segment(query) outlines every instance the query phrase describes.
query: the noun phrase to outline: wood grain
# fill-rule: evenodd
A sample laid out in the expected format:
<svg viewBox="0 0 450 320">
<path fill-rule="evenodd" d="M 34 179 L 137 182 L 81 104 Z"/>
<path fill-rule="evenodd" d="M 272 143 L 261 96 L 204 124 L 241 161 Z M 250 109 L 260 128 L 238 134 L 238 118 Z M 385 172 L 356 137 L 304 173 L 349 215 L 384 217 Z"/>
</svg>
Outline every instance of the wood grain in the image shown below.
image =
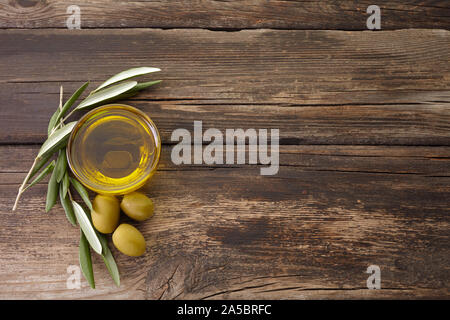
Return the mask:
<svg viewBox="0 0 450 320">
<path fill-rule="evenodd" d="M 156 214 L 151 220 L 136 225 L 148 241 L 147 254 L 140 258 L 125 257 L 114 250 L 124 280 L 120 289 L 115 288 L 99 258 L 93 258 L 98 290 L 90 290 L 84 279 L 82 290 L 66 290 L 67 265 L 77 263 L 78 230 L 70 226 L 59 205 L 47 215 L 43 212 L 45 184 L 41 184 L 29 190 L 24 196 L 17 213 L 10 212 L 14 194 L 33 156 L 37 151 L 37 146 L 1 146 L 0 151 L 0 209 L 2 220 L 2 231 L 0 235 L 0 298 L 112 298 L 150 299 L 283 298 L 441 298 L 449 296 L 449 212 L 448 203 L 450 175 L 449 147 L 282 146 L 280 160 L 282 164 L 278 176 L 259 177 L 258 166 L 223 167 L 175 166 L 170 162 L 170 147 L 164 146 L 160 171 L 143 190 L 155 200 Z M 382 272 L 382 290 L 367 290 L 365 269 L 372 264 L 380 265 Z"/>
<path fill-rule="evenodd" d="M 68 2 L 60 1 L 11 0 L 0 4 L 0 56 L 0 299 L 91 299 L 295 299 L 450 298 L 450 226 L 448 201 L 450 194 L 450 31 L 417 29 L 374 32 L 364 31 L 368 1 L 128 1 L 77 1 L 82 10 L 82 27 L 89 30 L 63 30 Z M 48 119 L 57 106 L 60 83 L 64 86 L 66 99 L 85 80 L 92 80 L 92 88 L 116 72 L 142 65 L 160 67 L 163 71 L 154 77 L 165 81 L 126 102 L 148 113 L 160 129 L 164 145 L 159 170 L 143 191 L 154 199 L 157 214 L 150 220 L 136 225 L 148 240 L 147 253 L 141 258 L 129 258 L 113 249 L 122 275 L 122 287 L 116 288 L 98 256 L 93 258 L 97 290 L 91 290 L 83 279 L 81 290 L 67 290 L 67 266 L 78 265 L 79 230 L 69 225 L 59 204 L 49 214 L 44 213 L 46 185 L 42 182 L 25 193 L 15 214 L 11 210 L 17 189 L 45 137 Z M 204 128 L 280 128 L 280 170 L 276 176 L 259 176 L 261 165 L 175 165 L 170 161 L 172 130 L 179 128 L 192 130 L 193 120 L 202 120 Z M 447 1 L 395 1 L 382 5 L 382 29 L 427 28 L 449 29 L 449 10 Z M 381 290 L 367 290 L 365 269 L 372 264 L 381 266 Z M 271 29 L 325 29 L 348 30 L 276 30 Z M 7 30 L 11 28 L 35 28 L 44 30 Z"/>
<path fill-rule="evenodd" d="M 38 143 L 44 140 L 48 120 L 58 103 L 59 84 L 65 85 L 66 98 L 83 82 L 89 79 L 96 85 L 116 72 L 138 65 L 158 66 L 164 71 L 152 77 L 164 80 L 162 84 L 145 91 L 129 102 L 147 112 L 155 121 L 161 132 L 164 143 L 170 143 L 171 132 L 178 127 L 192 129 L 193 120 L 203 120 L 205 128 L 280 128 L 282 143 L 295 144 L 424 145 L 449 145 L 450 64 L 450 31 L 406 30 L 375 33 L 371 32 L 255 30 L 231 33 L 200 30 L 134 30 L 86 30 L 70 32 L 66 30 L 10 30 L 1 32 L 0 63 L 2 70 L 0 77 L 0 121 L 8 125 L 0 126 L 0 143 Z"/>
<path fill-rule="evenodd" d="M 202 28 L 231 30 L 264 28 L 281 29 L 315 29 L 366 30 L 367 7 L 375 3 L 369 0 L 357 1 L 353 0 L 335 1 L 296 1 L 238 0 L 222 1 L 209 0 L 203 1 L 116 1 L 112 0 L 100 1 L 79 0 L 75 2 L 68 0 L 64 1 L 48 0 L 44 1 L 32 0 L 12 0 L 0 2 L 0 28 L 66 28 L 67 8 L 74 3 L 81 8 L 81 28 Z M 413 1 L 395 0 L 387 2 L 378 2 L 381 9 L 381 26 L 383 30 L 414 28 L 450 29 L 450 7 L 448 1 L 442 0 Z"/>
</svg>

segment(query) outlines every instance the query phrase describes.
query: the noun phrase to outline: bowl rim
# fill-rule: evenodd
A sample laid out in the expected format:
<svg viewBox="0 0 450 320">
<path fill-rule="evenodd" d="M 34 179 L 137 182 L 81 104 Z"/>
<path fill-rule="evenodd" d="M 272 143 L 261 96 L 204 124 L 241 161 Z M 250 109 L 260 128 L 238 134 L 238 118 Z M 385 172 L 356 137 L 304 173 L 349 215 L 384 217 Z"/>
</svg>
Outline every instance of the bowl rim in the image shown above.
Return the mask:
<svg viewBox="0 0 450 320">
<path fill-rule="evenodd" d="M 76 123 L 69 137 L 66 149 L 67 162 L 71 172 L 81 183 L 89 189 L 100 194 L 111 195 L 117 195 L 129 193 L 142 187 L 154 174 L 159 163 L 161 150 L 161 140 L 158 128 L 148 115 L 135 107 L 125 104 L 114 103 L 110 104 L 102 105 L 91 110 L 82 116 Z M 126 185 L 117 190 L 105 190 L 97 187 L 99 185 L 89 185 L 85 180 L 90 181 L 79 175 L 71 159 L 71 149 L 73 140 L 77 132 L 88 119 L 93 115 L 106 109 L 109 110 L 120 109 L 132 112 L 143 119 L 148 123 L 152 133 L 157 133 L 151 135 L 154 139 L 156 152 L 157 152 L 155 160 L 150 169 L 150 173 L 145 177 L 139 179 L 135 184 L 134 182 Z"/>
</svg>

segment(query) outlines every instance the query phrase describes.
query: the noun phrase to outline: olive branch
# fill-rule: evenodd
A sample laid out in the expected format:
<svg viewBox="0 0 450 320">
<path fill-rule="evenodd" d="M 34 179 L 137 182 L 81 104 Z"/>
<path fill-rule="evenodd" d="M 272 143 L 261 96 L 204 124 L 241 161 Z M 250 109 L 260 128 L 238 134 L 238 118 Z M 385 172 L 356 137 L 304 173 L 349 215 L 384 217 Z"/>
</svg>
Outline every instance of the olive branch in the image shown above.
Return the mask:
<svg viewBox="0 0 450 320">
<path fill-rule="evenodd" d="M 84 110 L 108 103 L 129 98 L 146 88 L 161 82 L 161 80 L 140 83 L 130 79 L 141 75 L 161 71 L 157 68 L 147 67 L 137 67 L 119 73 L 111 77 L 90 93 L 76 107 L 69 111 L 74 104 L 84 92 L 90 83 L 86 81 L 63 105 L 63 86 L 60 87 L 59 106 L 49 120 L 47 132 L 48 137 L 41 147 L 32 165 L 19 188 L 12 210 L 16 211 L 20 198 L 24 192 L 41 181 L 49 174 L 45 209 L 48 213 L 57 202 L 58 197 L 68 219 L 73 226 L 80 226 L 79 260 L 82 271 L 90 286 L 95 289 L 94 277 L 90 249 L 101 255 L 108 270 L 116 285 L 120 286 L 120 277 L 117 265 L 109 248 L 106 236 L 93 229 L 90 213 L 92 207 L 88 192 L 80 182 L 69 174 L 66 152 L 66 146 L 70 135 L 77 121 L 65 123 L 75 111 Z M 89 210 L 88 211 L 73 199 L 71 187 L 77 192 Z"/>
</svg>

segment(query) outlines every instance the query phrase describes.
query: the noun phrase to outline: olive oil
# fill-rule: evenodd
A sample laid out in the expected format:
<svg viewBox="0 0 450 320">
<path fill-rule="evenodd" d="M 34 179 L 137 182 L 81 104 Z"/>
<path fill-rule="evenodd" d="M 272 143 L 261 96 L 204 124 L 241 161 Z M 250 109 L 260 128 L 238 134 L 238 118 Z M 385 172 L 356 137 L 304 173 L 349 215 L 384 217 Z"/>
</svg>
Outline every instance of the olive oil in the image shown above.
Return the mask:
<svg viewBox="0 0 450 320">
<path fill-rule="evenodd" d="M 152 121 L 143 113 L 132 107 L 120 105 L 112 105 L 98 108 L 87 114 L 74 129 L 69 144 L 68 157 L 72 170 L 82 183 L 93 190 L 105 194 L 124 194 L 137 189 L 155 172 L 160 153 L 160 140 L 159 135 Z"/>
</svg>

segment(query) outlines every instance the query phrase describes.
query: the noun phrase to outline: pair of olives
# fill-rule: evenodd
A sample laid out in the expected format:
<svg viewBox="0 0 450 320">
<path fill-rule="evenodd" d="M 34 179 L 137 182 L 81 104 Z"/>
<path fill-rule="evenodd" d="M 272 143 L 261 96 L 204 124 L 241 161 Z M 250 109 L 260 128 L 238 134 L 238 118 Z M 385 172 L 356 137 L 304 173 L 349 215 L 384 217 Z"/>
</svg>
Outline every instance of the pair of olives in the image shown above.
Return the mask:
<svg viewBox="0 0 450 320">
<path fill-rule="evenodd" d="M 129 224 L 123 223 L 119 225 L 120 209 L 130 218 L 139 221 L 143 221 L 151 217 L 154 212 L 154 208 L 152 200 L 143 194 L 138 192 L 133 192 L 124 196 L 121 202 L 114 196 L 97 194 L 93 202 L 93 207 L 91 213 L 92 221 L 95 228 L 102 233 L 113 233 L 112 238 L 114 244 L 117 249 L 124 254 L 130 256 L 139 256 L 143 254 L 146 246 L 144 237 L 135 227 Z"/>
</svg>

